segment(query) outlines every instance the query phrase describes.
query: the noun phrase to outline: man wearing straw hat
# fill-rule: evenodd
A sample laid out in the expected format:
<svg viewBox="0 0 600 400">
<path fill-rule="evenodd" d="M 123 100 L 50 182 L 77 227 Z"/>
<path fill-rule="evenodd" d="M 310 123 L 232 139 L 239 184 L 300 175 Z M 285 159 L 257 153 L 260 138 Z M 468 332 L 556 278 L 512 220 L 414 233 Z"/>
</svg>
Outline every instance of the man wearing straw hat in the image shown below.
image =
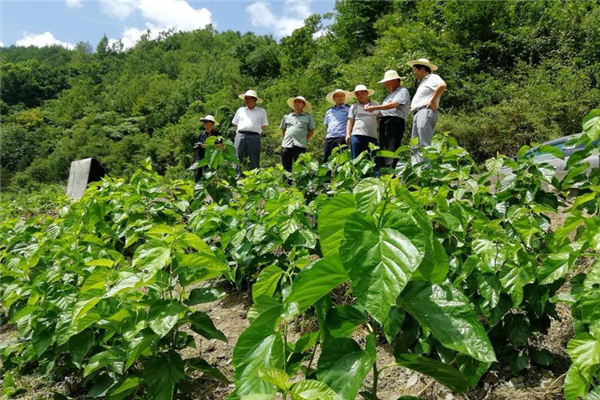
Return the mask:
<svg viewBox="0 0 600 400">
<path fill-rule="evenodd" d="M 256 106 L 257 103 L 261 103 L 264 101 L 258 97 L 256 91 L 252 90 L 248 90 L 245 94 L 241 94 L 237 97 L 244 100 L 245 106 L 238 109 L 232 121 L 236 128 L 236 134 L 234 144 L 239 162 L 236 168 L 238 178 L 241 174 L 241 168 L 240 164 L 248 154 L 250 161 L 250 169 L 257 169 L 260 165 L 260 138 L 268 123 L 266 111 L 262 108 Z"/>
<path fill-rule="evenodd" d="M 408 61 L 407 65 L 411 66 L 414 76 L 421 82 L 412 100 L 411 109 L 413 116 L 413 124 L 412 128 L 411 139 L 418 138 L 418 147 L 427 147 L 431 145 L 435 125 L 438 118 L 438 110 L 440 97 L 445 90 L 447 85 L 442 78 L 433 73 L 438 67 L 425 58 Z M 415 149 L 413 149 L 412 162 L 414 164 L 422 162 L 422 158 Z"/>
<path fill-rule="evenodd" d="M 346 128 L 348 120 L 348 115 L 350 107 L 346 104 L 346 99 L 350 99 L 353 94 L 341 89 L 337 89 L 327 94 L 326 101 L 333 105 L 326 111 L 324 119 L 324 124 L 327 130 L 324 152 L 324 162 L 327 162 L 334 148 L 336 148 L 346 144 Z"/>
<path fill-rule="evenodd" d="M 212 115 L 207 115 L 199 120 L 204 124 L 204 128 L 199 135 L 193 149 L 196 149 L 196 154 L 195 161 L 198 162 L 205 158 L 205 143 L 207 138 L 211 136 L 218 136 L 220 133 L 213 129 L 214 127 L 219 125 L 218 123 Z M 200 181 L 203 175 L 205 166 L 202 166 L 195 169 L 195 182 Z"/>
<path fill-rule="evenodd" d="M 383 83 L 389 94 L 384 99 L 383 104 L 376 106 L 365 106 L 366 111 L 381 110 L 379 142 L 381 149 L 395 152 L 400 146 L 405 129 L 405 122 L 410 105 L 410 95 L 407 89 L 401 86 L 401 79 L 405 79 L 405 77 L 401 78 L 395 70 L 389 70 L 385 72 L 384 77 L 379 83 Z M 395 168 L 398 160 L 394 158 L 381 158 L 380 163 L 381 167 Z"/>
<path fill-rule="evenodd" d="M 350 107 L 346 132 L 346 143 L 350 145 L 352 159 L 356 159 L 363 151 L 369 151 L 369 143 L 377 145 L 377 128 L 379 111 L 366 111 L 365 106 L 375 106 L 380 104 L 374 101 L 370 101 L 368 98 L 376 92 L 372 89 L 368 89 L 364 84 L 360 84 L 355 87 L 353 95 L 358 101 Z"/>
<path fill-rule="evenodd" d="M 280 127 L 282 131 L 282 151 L 281 155 L 283 168 L 291 173 L 293 164 L 298 158 L 300 154 L 306 152 L 307 143 L 314 134 L 315 126 L 315 121 L 313 116 L 308 113 L 311 109 L 311 104 L 302 96 L 298 96 L 287 99 L 287 103 L 294 111 L 284 116 L 281 122 Z"/>
</svg>

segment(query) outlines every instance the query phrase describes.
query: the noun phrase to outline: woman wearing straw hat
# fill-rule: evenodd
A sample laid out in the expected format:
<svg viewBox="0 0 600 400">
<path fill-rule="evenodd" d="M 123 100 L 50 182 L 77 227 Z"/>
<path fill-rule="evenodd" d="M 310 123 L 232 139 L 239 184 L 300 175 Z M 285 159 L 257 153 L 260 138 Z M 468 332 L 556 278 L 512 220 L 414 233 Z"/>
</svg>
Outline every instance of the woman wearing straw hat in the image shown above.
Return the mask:
<svg viewBox="0 0 600 400">
<path fill-rule="evenodd" d="M 407 61 L 407 65 L 411 66 L 414 76 L 421 81 L 412 101 L 411 108 L 413 115 L 413 124 L 412 128 L 411 139 L 418 138 L 419 142 L 418 147 L 424 148 L 431 145 L 434 130 L 438 117 L 439 100 L 447 85 L 442 78 L 433 73 L 438 67 L 425 58 Z M 411 158 L 413 164 L 419 163 L 423 161 L 417 149 L 413 149 L 413 153 Z"/>
<path fill-rule="evenodd" d="M 282 151 L 281 155 L 283 168 L 291 173 L 293 164 L 298 158 L 300 154 L 306 152 L 307 143 L 314 134 L 315 126 L 315 121 L 313 116 L 308 113 L 311 109 L 311 104 L 302 96 L 298 96 L 287 99 L 287 103 L 294 111 L 284 116 L 281 122 L 280 127 L 282 131 Z"/>
<path fill-rule="evenodd" d="M 350 107 L 346 104 L 346 99 L 352 98 L 352 93 L 341 89 L 337 89 L 328 93 L 326 97 L 326 101 L 333 105 L 326 111 L 324 119 L 324 124 L 327 130 L 324 152 L 324 162 L 327 162 L 334 148 L 342 146 L 346 144 L 346 129 L 348 121 L 348 116 Z"/>
<path fill-rule="evenodd" d="M 195 161 L 197 162 L 205 158 L 205 143 L 207 138 L 211 136 L 218 136 L 220 133 L 213 129 L 214 127 L 219 125 L 218 123 L 212 115 L 207 115 L 199 120 L 204 124 L 204 128 L 199 135 L 193 149 L 196 149 L 196 154 Z M 203 175 L 205 166 L 202 166 L 195 169 L 195 182 L 200 181 Z"/>
<path fill-rule="evenodd" d="M 354 97 L 359 101 L 350 107 L 346 132 L 346 143 L 350 145 L 352 159 L 356 158 L 363 152 L 369 150 L 369 143 L 377 144 L 377 128 L 379 111 L 366 111 L 364 106 L 375 106 L 380 104 L 378 102 L 369 100 L 369 96 L 373 95 L 375 91 L 366 87 L 364 84 L 358 84 L 354 90 Z"/>
<path fill-rule="evenodd" d="M 240 164 L 248 154 L 250 161 L 250 169 L 255 169 L 259 168 L 260 162 L 260 138 L 268 123 L 266 111 L 262 108 L 255 105 L 264 102 L 257 95 L 256 91 L 249 90 L 245 93 L 237 96 L 244 101 L 246 107 L 241 107 L 237 110 L 232 122 L 235 125 L 236 133 L 234 144 L 239 162 L 236 168 L 238 178 L 241 174 L 241 168 Z"/>
<path fill-rule="evenodd" d="M 410 106 L 410 95 L 407 89 L 401 86 L 401 79 L 405 79 L 405 77 L 401 78 L 395 70 L 389 70 L 385 72 L 384 77 L 379 83 L 383 83 L 384 86 L 389 93 L 385 98 L 382 104 L 378 106 L 365 106 L 366 111 L 380 110 L 381 114 L 379 140 L 381 149 L 395 152 L 400 146 L 405 129 L 405 122 Z M 379 161 L 382 167 L 395 168 L 398 160 L 394 158 L 383 158 Z"/>
</svg>

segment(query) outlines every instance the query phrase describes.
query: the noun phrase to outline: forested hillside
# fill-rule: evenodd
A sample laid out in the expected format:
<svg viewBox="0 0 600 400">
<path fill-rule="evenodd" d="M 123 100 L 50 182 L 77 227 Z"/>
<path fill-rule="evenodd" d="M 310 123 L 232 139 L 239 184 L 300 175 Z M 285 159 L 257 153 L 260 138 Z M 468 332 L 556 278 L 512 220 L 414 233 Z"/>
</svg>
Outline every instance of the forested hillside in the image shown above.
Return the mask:
<svg viewBox="0 0 600 400">
<path fill-rule="evenodd" d="M 270 119 L 267 138 L 263 143 L 263 165 L 277 164 L 280 139 L 278 124 L 287 109 L 286 98 L 301 94 L 313 103 L 318 127 L 311 149 L 316 155 L 321 153 L 324 130 L 321 121 L 328 106 L 323 96 L 334 88 L 350 89 L 360 82 L 376 89 L 375 99 L 382 100 L 385 89 L 376 83 L 390 67 L 409 77 L 405 83 L 413 95 L 417 85 L 405 63 L 408 59 L 427 57 L 440 66 L 439 73 L 449 85 L 442 99 L 438 130 L 450 132 L 479 161 L 499 152 L 513 154 L 523 144 L 579 132 L 582 116 L 600 101 L 600 7 L 597 1 L 571 2 L 514 1 L 510 2 L 338 1 L 334 15 L 309 16 L 304 27 L 278 42 L 271 37 L 239 32 L 219 32 L 211 28 L 188 33 L 164 32 L 156 41 L 145 37 L 132 49 L 125 51 L 105 38 L 95 46 L 81 42 L 74 51 L 59 47 L 37 48 L 0 48 L 2 133 L 1 180 L 2 189 L 28 187 L 66 180 L 71 160 L 96 156 L 113 176 L 128 176 L 149 156 L 157 172 L 173 177 L 192 177 L 187 170 L 193 160 L 192 144 L 199 128 L 198 117 L 213 113 L 221 123 L 221 132 L 233 139 L 230 122 L 236 108 L 243 104 L 236 96 L 250 87 L 259 91 Z"/>
</svg>

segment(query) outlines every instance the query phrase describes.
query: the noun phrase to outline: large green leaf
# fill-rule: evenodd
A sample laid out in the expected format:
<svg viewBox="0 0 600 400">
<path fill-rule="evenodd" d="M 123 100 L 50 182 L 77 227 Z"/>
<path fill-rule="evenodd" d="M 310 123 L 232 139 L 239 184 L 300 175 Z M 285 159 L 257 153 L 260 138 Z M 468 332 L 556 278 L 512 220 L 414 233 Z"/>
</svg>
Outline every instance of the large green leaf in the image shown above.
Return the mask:
<svg viewBox="0 0 600 400">
<path fill-rule="evenodd" d="M 332 308 L 327 314 L 326 320 L 328 332 L 333 336 L 341 338 L 344 337 L 350 337 L 352 334 L 358 327 L 366 322 L 366 315 L 355 307 L 349 304 Z"/>
<path fill-rule="evenodd" d="M 110 365 L 112 369 L 122 374 L 125 356 L 121 350 L 117 348 L 113 348 L 96 354 L 91 357 L 84 369 L 84 377 L 102 368 Z"/>
<path fill-rule="evenodd" d="M 280 369 L 275 368 L 271 368 L 261 367 L 258 373 L 259 378 L 265 381 L 276 385 L 279 389 L 283 390 L 287 390 L 291 387 L 290 378 L 288 374 L 284 371 Z"/>
<path fill-rule="evenodd" d="M 293 281 L 290 293 L 284 300 L 285 311 L 284 313 L 286 320 L 291 320 L 297 316 L 337 286 L 347 281 L 348 276 L 338 258 L 334 257 L 330 257 L 318 261 L 311 267 L 302 270 Z"/>
<path fill-rule="evenodd" d="M 124 369 L 127 370 L 144 352 L 159 336 L 147 329 L 141 331 L 129 344 L 128 354 Z"/>
<path fill-rule="evenodd" d="M 214 324 L 209 315 L 203 312 L 195 311 L 189 318 L 190 323 L 191 321 L 190 329 L 208 339 L 217 339 L 222 341 L 227 342 L 227 339 L 223 332 L 217 329 Z"/>
<path fill-rule="evenodd" d="M 352 282 L 352 288 L 359 302 L 379 323 L 383 323 L 388 316 L 390 309 L 395 303 L 398 296 L 422 261 L 423 253 L 404 235 L 396 230 L 377 227 L 373 219 L 366 217 L 359 213 L 355 213 L 349 219 L 345 228 L 345 238 L 340 248 L 340 255 L 345 268 Z"/>
<path fill-rule="evenodd" d="M 227 265 L 223 260 L 211 253 L 196 252 L 198 253 L 184 254 L 178 254 L 177 259 L 178 267 L 175 272 L 177 274 L 182 285 L 188 285 L 220 276 L 223 272 L 227 270 Z"/>
<path fill-rule="evenodd" d="M 478 320 L 470 300 L 457 289 L 446 285 L 437 285 L 422 281 L 415 281 L 409 283 L 398 299 L 399 305 L 409 313 L 424 327 L 430 330 L 434 336 L 444 347 L 454 350 L 483 362 L 495 362 L 496 358 L 494 351 L 484 328 Z"/>
<path fill-rule="evenodd" d="M 376 359 L 375 336 L 372 334 L 366 337 L 366 343 L 364 352 L 361 348 L 354 340 L 346 338 L 335 339 L 329 340 L 322 345 L 322 352 L 317 365 L 317 375 L 319 380 L 327 385 L 344 399 L 355 399 L 358 391 Z"/>
<path fill-rule="evenodd" d="M 160 300 L 153 303 L 148 314 L 148 318 L 147 322 L 149 327 L 158 335 L 161 337 L 165 336 L 177 323 L 181 315 L 186 311 L 187 308 L 178 303 Z"/>
<path fill-rule="evenodd" d="M 200 288 L 196 288 L 191 291 L 185 305 L 192 306 L 204 303 L 216 301 L 225 298 L 228 294 L 226 291 L 216 287 L 204 287 Z"/>
<path fill-rule="evenodd" d="M 282 307 L 278 305 L 267 310 L 260 314 L 254 321 L 239 337 L 233 352 L 233 363 L 235 367 L 234 377 L 236 385 L 235 396 L 241 396 L 252 394 L 276 394 L 276 386 L 259 378 L 259 371 L 261 367 L 284 369 L 284 343 L 281 335 L 274 331 L 275 326 L 279 320 Z"/>
<path fill-rule="evenodd" d="M 412 354 L 401 354 L 396 357 L 396 361 L 402 366 L 429 376 L 441 383 L 447 386 L 456 392 L 462 393 L 468 390 L 470 386 L 470 383 L 468 377 L 458 370 L 449 365 L 433 359 Z"/>
<path fill-rule="evenodd" d="M 567 347 L 567 351 L 574 364 L 580 369 L 588 368 L 600 364 L 600 340 L 596 340 L 593 336 L 587 333 L 581 333 L 569 341 Z"/>
<path fill-rule="evenodd" d="M 157 240 L 151 240 L 139 247 L 133 261 L 133 265 L 138 267 L 151 274 L 152 274 L 162 269 L 170 263 L 171 259 L 171 252 L 167 243 Z"/>
<path fill-rule="evenodd" d="M 348 217 L 357 210 L 354 203 L 354 197 L 350 194 L 340 194 L 326 201 L 318 213 L 318 229 L 322 254 L 326 258 L 339 256 L 339 251 L 340 243 L 343 239 L 344 235 L 344 228 Z"/>
<path fill-rule="evenodd" d="M 281 268 L 274 266 L 269 266 L 261 271 L 258 277 L 256 283 L 252 287 L 252 295 L 254 302 L 258 297 L 263 296 L 272 297 L 277 288 L 280 279 L 284 272 Z"/>
<path fill-rule="evenodd" d="M 385 184 L 380 179 L 372 178 L 367 178 L 358 182 L 353 192 L 357 210 L 363 214 L 372 215 L 375 211 L 383 199 L 385 192 Z"/>
<path fill-rule="evenodd" d="M 593 376 L 598 367 L 579 368 L 574 364 L 569 368 L 564 384 L 564 394 L 565 400 L 578 400 L 584 397 L 586 393 L 587 393 L 592 382 Z"/>
<path fill-rule="evenodd" d="M 339 399 L 339 396 L 323 382 L 312 380 L 305 380 L 295 384 L 292 388 L 290 392 L 292 400 L 311 400 L 315 399 L 324 400 L 335 400 Z"/>
<path fill-rule="evenodd" d="M 559 252 L 551 253 L 543 262 L 541 268 L 538 273 L 538 279 L 540 280 L 540 284 L 550 284 L 563 277 L 570 271 L 579 255 L 579 252 L 575 250 L 572 245 L 566 245 Z"/>
<path fill-rule="evenodd" d="M 200 371 L 204 374 L 212 377 L 228 385 L 230 382 L 224 374 L 217 368 L 209 364 L 207 361 L 200 357 L 195 357 L 197 358 L 186 359 L 185 364 L 187 368 Z"/>
<path fill-rule="evenodd" d="M 184 378 L 184 364 L 179 354 L 173 351 L 166 354 L 160 354 L 150 357 L 144 364 L 144 372 L 143 379 L 146 386 L 150 398 L 158 400 L 172 400 L 177 382 Z"/>
</svg>

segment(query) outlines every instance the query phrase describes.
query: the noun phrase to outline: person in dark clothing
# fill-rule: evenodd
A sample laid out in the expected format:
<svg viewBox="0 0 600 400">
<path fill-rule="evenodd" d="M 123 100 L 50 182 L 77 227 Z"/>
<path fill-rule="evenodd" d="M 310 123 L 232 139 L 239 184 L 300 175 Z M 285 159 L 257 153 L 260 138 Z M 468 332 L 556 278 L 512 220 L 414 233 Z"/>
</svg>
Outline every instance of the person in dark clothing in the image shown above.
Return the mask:
<svg viewBox="0 0 600 400">
<path fill-rule="evenodd" d="M 211 136 L 218 136 L 219 132 L 213 129 L 220 124 L 216 121 L 212 115 L 208 115 L 200 119 L 204 126 L 200 133 L 194 146 L 196 153 L 195 161 L 197 162 L 205 158 L 205 143 L 207 138 Z M 195 182 L 200 181 L 203 175 L 204 170 L 205 166 L 200 166 L 195 171 Z"/>
</svg>

